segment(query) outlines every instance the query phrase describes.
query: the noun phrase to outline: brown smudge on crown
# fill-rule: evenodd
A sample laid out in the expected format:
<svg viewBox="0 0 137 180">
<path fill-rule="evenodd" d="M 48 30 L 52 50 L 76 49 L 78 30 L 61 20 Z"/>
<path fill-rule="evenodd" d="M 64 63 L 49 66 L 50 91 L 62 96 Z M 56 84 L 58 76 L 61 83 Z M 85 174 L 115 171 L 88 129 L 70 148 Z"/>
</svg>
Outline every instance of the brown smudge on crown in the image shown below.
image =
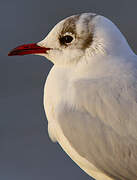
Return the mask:
<svg viewBox="0 0 137 180">
<path fill-rule="evenodd" d="M 63 28 L 61 32 L 61 35 L 63 35 L 68 32 L 73 33 L 71 34 L 76 34 L 76 23 L 79 19 L 80 15 L 77 15 L 70 17 L 67 19 L 65 21 L 63 25 Z"/>
<path fill-rule="evenodd" d="M 89 26 L 89 22 L 91 21 L 91 19 L 98 15 L 94 14 L 91 14 L 90 17 L 91 18 L 85 18 L 85 22 L 84 20 L 83 23 L 87 24 L 87 30 L 88 30 L 86 34 L 86 36 L 80 37 L 78 37 L 78 38 L 83 40 L 81 45 L 81 49 L 84 50 L 85 50 L 89 47 L 90 47 L 91 44 L 93 40 L 94 30 L 94 24 L 91 28 L 90 30 L 88 26 Z"/>
<path fill-rule="evenodd" d="M 90 31 L 88 29 L 86 36 L 80 36 L 77 34 L 76 25 L 78 20 L 79 22 L 80 16 L 84 15 L 82 14 L 78 14 L 80 15 L 75 15 L 66 19 L 63 25 L 63 28 L 60 35 L 62 37 L 65 33 L 69 32 L 67 33 L 71 33 L 75 35 L 75 37 L 79 39 L 80 42 L 81 40 L 81 44 L 79 48 L 83 50 L 84 50 L 90 46 L 93 40 L 93 37 L 94 27 L 90 27 L 93 29 Z M 96 14 L 92 14 L 91 13 L 90 18 L 85 18 L 85 23 L 84 21 L 82 22 L 87 24 L 87 26 L 88 26 L 91 19 L 95 17 L 96 16 L 97 16 Z"/>
</svg>

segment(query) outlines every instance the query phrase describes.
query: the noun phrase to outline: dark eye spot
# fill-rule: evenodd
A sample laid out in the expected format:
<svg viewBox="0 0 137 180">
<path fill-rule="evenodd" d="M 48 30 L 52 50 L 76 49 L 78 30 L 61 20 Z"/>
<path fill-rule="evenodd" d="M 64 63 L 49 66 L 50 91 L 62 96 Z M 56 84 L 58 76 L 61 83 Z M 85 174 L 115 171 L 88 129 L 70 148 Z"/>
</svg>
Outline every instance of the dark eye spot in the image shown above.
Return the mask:
<svg viewBox="0 0 137 180">
<path fill-rule="evenodd" d="M 64 45 L 69 43 L 72 42 L 73 38 L 72 36 L 68 35 L 64 36 L 60 38 L 60 43 Z"/>
</svg>

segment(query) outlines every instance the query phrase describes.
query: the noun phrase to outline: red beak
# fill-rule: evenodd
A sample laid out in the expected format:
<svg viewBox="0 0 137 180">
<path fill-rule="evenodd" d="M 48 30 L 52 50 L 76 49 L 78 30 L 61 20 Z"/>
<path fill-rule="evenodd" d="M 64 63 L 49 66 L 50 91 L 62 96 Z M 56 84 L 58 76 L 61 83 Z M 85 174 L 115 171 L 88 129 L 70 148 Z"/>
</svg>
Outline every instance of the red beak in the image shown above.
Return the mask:
<svg viewBox="0 0 137 180">
<path fill-rule="evenodd" d="M 47 53 L 48 50 L 50 50 L 50 48 L 42 47 L 39 46 L 35 43 L 31 44 L 28 44 L 19 46 L 14 49 L 8 53 L 8 56 L 20 55 L 35 54 L 42 54 Z"/>
</svg>

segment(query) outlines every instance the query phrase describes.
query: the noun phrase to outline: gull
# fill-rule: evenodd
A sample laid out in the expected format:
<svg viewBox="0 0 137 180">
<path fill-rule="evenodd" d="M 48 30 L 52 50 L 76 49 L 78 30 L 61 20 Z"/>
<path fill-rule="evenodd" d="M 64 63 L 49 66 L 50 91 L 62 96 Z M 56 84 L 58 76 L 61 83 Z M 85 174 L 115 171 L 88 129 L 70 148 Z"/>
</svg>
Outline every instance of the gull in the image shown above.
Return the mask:
<svg viewBox="0 0 137 180">
<path fill-rule="evenodd" d="M 115 24 L 103 16 L 91 13 L 83 13 L 68 17 L 57 24 L 43 40 L 37 43 L 18 46 L 9 53 L 9 56 L 18 55 L 34 54 L 44 56 L 54 64 L 47 78 L 44 90 L 44 106 L 48 121 L 48 130 L 50 138 L 55 142 L 58 142 L 64 150 L 72 159 L 80 167 L 90 176 L 98 180 L 137 180 L 137 57 L 130 47 L 127 41 Z"/>
</svg>

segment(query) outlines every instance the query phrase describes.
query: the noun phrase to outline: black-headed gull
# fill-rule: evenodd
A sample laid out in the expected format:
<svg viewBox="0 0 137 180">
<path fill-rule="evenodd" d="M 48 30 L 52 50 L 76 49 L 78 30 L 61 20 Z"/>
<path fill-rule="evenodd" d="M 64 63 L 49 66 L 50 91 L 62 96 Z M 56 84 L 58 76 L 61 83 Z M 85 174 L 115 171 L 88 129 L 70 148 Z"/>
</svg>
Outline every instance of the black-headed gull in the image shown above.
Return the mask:
<svg viewBox="0 0 137 180">
<path fill-rule="evenodd" d="M 137 57 L 132 51 L 123 35 L 115 25 L 109 20 L 102 16 L 90 13 L 82 13 L 84 14 L 75 15 L 67 18 L 58 23 L 47 36 L 44 40 L 35 44 L 23 45 L 16 48 L 9 53 L 10 56 L 15 55 L 35 54 L 42 55 L 49 59 L 54 64 L 48 76 L 45 87 L 44 96 L 44 105 L 48 121 L 48 127 L 49 135 L 53 141 L 57 141 L 71 158 L 88 174 L 98 180 L 137 180 Z"/>
</svg>

